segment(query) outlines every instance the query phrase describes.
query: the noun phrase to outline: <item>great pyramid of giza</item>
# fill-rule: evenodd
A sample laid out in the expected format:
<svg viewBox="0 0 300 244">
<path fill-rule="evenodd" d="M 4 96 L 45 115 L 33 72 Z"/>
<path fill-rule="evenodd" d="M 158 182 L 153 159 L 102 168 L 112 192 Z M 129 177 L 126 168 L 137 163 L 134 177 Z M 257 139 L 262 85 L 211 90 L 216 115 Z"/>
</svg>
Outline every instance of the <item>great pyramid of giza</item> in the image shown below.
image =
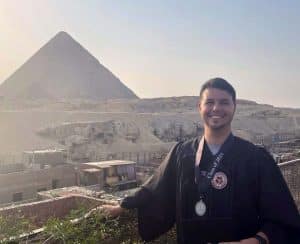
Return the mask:
<svg viewBox="0 0 300 244">
<path fill-rule="evenodd" d="M 127 87 L 111 72 L 105 67 L 83 47 L 68 34 L 65 32 L 59 32 L 6 80 L 0 86 L 0 96 L 9 99 L 46 99 L 55 100 L 78 99 L 96 100 L 109 99 L 138 98 L 128 87 Z"/>
</svg>

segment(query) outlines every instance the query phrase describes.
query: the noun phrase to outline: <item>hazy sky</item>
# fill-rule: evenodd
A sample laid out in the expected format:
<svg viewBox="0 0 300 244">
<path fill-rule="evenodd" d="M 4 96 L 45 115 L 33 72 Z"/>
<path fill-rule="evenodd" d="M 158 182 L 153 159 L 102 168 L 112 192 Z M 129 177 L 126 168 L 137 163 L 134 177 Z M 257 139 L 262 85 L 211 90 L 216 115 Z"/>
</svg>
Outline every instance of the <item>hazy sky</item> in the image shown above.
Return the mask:
<svg viewBox="0 0 300 244">
<path fill-rule="evenodd" d="M 300 1 L 252 0 L 244 1 L 218 0 L 196 1 L 142 0 L 106 0 L 0 0 L 0 82 L 4 81 L 11 74 L 59 31 L 63 30 L 67 32 L 87 49 L 140 97 L 157 97 L 191 95 L 197 95 L 202 82 L 213 77 L 219 76 L 229 80 L 236 88 L 239 98 L 248 99 L 279 106 L 300 108 L 300 14 Z"/>
</svg>

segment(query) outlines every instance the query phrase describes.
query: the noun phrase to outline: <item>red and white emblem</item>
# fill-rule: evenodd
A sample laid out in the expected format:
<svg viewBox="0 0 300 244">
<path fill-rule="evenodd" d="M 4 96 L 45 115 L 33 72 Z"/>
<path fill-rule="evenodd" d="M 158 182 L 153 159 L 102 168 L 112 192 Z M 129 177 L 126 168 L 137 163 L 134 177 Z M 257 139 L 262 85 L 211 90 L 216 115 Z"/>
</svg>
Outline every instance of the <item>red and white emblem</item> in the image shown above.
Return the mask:
<svg viewBox="0 0 300 244">
<path fill-rule="evenodd" d="M 212 180 L 211 181 L 212 186 L 216 189 L 220 190 L 225 188 L 227 184 L 228 180 L 226 175 L 224 174 L 226 173 L 220 172 L 216 172 Z"/>
</svg>

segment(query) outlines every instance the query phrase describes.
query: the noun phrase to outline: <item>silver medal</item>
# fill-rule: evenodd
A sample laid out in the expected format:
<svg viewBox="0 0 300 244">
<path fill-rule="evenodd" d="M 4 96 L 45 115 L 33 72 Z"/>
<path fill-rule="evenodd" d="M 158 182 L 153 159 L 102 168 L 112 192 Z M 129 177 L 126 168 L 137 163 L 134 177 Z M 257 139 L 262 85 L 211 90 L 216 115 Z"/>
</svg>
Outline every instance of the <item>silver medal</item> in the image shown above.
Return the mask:
<svg viewBox="0 0 300 244">
<path fill-rule="evenodd" d="M 198 216 L 203 216 L 206 212 L 206 206 L 202 199 L 196 203 L 195 207 L 195 211 Z"/>
</svg>

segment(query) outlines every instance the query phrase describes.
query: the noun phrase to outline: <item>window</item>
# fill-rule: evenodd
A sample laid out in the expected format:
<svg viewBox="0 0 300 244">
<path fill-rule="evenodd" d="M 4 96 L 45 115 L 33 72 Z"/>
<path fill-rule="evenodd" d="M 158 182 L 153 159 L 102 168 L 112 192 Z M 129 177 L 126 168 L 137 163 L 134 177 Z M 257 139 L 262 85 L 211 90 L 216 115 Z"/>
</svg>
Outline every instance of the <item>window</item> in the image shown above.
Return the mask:
<svg viewBox="0 0 300 244">
<path fill-rule="evenodd" d="M 12 199 L 14 203 L 15 202 L 16 202 L 24 200 L 23 199 L 23 193 L 21 192 L 17 193 L 14 193 L 12 198 L 14 199 Z"/>
<path fill-rule="evenodd" d="M 58 188 L 59 182 L 59 180 L 57 179 L 53 179 L 52 182 L 52 189 L 54 189 Z"/>
<path fill-rule="evenodd" d="M 37 192 L 46 191 L 47 191 L 47 188 L 41 188 L 37 189 Z"/>
</svg>

